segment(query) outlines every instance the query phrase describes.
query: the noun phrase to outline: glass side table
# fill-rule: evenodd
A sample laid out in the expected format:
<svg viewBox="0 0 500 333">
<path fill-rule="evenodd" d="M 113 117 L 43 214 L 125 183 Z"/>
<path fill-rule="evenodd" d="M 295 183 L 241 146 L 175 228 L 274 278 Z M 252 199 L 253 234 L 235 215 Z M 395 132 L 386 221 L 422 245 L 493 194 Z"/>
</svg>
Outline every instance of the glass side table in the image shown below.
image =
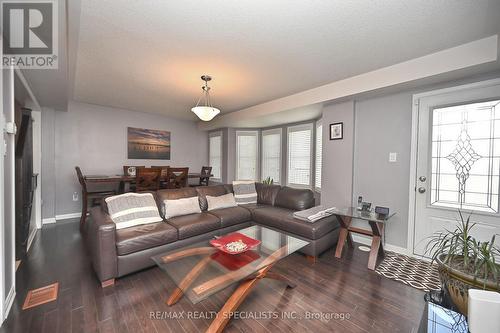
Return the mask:
<svg viewBox="0 0 500 333">
<path fill-rule="evenodd" d="M 382 241 L 385 224 L 396 213 L 392 213 L 386 216 L 381 216 L 373 212 L 367 212 L 358 210 L 354 207 L 349 207 L 347 208 L 336 209 L 332 212 L 338 219 L 341 226 L 340 232 L 335 254 L 335 258 L 341 258 L 343 248 L 346 242 L 349 247 L 353 247 L 353 243 L 351 233 L 356 233 L 372 237 L 370 253 L 368 263 L 368 267 L 370 270 L 374 270 L 378 259 L 385 256 Z M 367 222 L 371 228 L 372 231 L 351 226 L 352 219 L 359 219 Z"/>
</svg>

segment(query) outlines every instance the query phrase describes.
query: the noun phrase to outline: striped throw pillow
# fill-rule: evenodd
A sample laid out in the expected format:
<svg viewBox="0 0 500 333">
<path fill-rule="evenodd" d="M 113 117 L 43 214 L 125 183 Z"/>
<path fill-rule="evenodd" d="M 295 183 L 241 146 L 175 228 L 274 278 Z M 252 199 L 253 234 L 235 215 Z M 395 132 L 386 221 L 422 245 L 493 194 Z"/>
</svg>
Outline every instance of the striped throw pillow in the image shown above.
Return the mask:
<svg viewBox="0 0 500 333">
<path fill-rule="evenodd" d="M 254 181 L 233 181 L 233 189 L 235 200 L 238 205 L 245 204 L 257 203 L 257 194 Z"/>
<path fill-rule="evenodd" d="M 153 223 L 162 221 L 154 198 L 151 193 L 127 193 L 106 198 L 105 201 L 107 205 L 109 214 L 112 220 L 116 225 L 117 230 L 144 224 Z"/>
</svg>

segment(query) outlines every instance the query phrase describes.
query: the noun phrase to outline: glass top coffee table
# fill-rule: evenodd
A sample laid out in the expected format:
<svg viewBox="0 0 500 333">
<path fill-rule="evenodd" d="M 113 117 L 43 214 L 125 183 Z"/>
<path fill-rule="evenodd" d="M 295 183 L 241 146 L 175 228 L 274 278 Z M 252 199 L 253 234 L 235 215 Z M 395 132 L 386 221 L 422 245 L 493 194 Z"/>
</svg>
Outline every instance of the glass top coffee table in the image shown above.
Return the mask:
<svg viewBox="0 0 500 333">
<path fill-rule="evenodd" d="M 285 282 L 289 288 L 293 288 L 294 284 L 284 276 L 270 271 L 273 265 L 282 259 L 309 244 L 308 242 L 283 233 L 260 226 L 254 226 L 235 231 L 246 236 L 260 241 L 259 245 L 252 249 L 237 255 L 228 254 L 212 246 L 208 240 L 203 241 L 158 255 L 152 258 L 156 263 L 175 283 L 177 287 L 171 294 L 167 301 L 167 305 L 173 305 L 184 295 L 194 304 L 199 302 L 220 291 L 234 284 L 239 283 L 238 287 L 229 298 L 206 332 L 221 332 L 232 316 L 227 314 L 233 313 L 246 297 L 258 281 L 263 278 L 270 278 Z"/>
</svg>

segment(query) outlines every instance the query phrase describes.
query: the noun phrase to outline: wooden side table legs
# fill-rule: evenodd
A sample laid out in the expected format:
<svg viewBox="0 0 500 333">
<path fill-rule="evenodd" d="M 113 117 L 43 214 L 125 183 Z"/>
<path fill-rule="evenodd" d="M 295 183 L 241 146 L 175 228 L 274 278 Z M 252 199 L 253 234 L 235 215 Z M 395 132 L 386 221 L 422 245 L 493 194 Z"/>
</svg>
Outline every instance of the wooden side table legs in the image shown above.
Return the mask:
<svg viewBox="0 0 500 333">
<path fill-rule="evenodd" d="M 379 255 L 383 258 L 385 254 L 382 243 L 381 242 L 384 228 L 384 224 L 380 222 L 369 221 L 369 223 L 373 233 L 371 247 L 368 264 L 368 269 L 375 270 L 377 260 Z"/>
<path fill-rule="evenodd" d="M 368 221 L 371 228 L 371 232 L 359 228 L 351 227 L 352 217 L 337 215 L 341 228 L 335 254 L 335 258 L 341 258 L 343 248 L 347 240 L 348 246 L 352 248 L 353 244 L 351 232 L 362 234 L 372 237 L 371 248 L 368 263 L 368 267 L 370 270 L 374 270 L 379 256 L 383 258 L 385 254 L 381 240 L 382 238 L 384 227 L 384 223 L 372 221 Z"/>
<path fill-rule="evenodd" d="M 335 255 L 336 258 L 341 258 L 342 251 L 345 243 L 347 239 L 347 242 L 349 247 L 353 247 L 353 242 L 352 237 L 349 231 L 349 227 L 351 223 L 352 219 L 351 217 L 337 215 L 338 220 L 341 226 L 341 230 L 340 231 L 337 245 Z"/>
</svg>

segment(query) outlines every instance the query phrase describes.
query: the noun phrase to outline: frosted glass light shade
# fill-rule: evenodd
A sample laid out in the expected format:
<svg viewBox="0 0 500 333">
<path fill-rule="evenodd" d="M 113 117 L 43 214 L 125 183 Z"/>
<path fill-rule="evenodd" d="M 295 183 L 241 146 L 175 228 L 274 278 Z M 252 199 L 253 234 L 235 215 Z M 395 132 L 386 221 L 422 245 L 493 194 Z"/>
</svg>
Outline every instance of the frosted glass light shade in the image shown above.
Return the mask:
<svg viewBox="0 0 500 333">
<path fill-rule="evenodd" d="M 213 119 L 214 117 L 220 113 L 220 110 L 216 108 L 208 106 L 196 106 L 191 109 L 191 111 L 197 115 L 202 121 L 209 121 Z"/>
</svg>

